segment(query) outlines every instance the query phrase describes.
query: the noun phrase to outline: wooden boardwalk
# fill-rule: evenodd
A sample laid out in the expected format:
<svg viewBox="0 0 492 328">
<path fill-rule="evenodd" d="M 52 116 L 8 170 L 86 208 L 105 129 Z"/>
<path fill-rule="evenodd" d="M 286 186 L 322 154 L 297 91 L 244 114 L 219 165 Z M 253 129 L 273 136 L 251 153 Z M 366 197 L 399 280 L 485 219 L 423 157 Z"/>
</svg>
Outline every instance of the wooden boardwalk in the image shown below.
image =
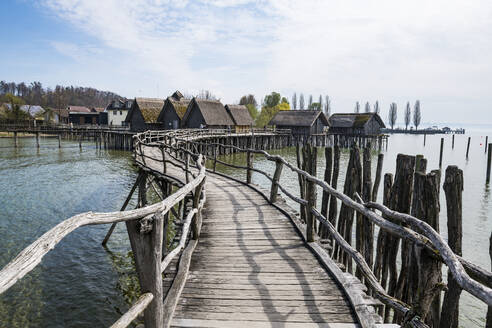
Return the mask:
<svg viewBox="0 0 492 328">
<path fill-rule="evenodd" d="M 354 327 L 357 321 L 352 308 L 341 289 L 309 250 L 289 217 L 270 204 L 257 192 L 245 185 L 230 179 L 211 173 L 207 177 L 205 188 L 207 197 L 203 214 L 202 229 L 198 245 L 193 254 L 190 269 L 186 283 L 174 315 L 172 327 Z M 166 173 L 180 180 L 184 180 L 183 172 L 169 164 Z M 162 163 L 146 158 L 146 166 L 162 172 Z M 147 148 L 143 151 L 150 156 L 160 160 L 162 156 L 157 148 Z"/>
</svg>

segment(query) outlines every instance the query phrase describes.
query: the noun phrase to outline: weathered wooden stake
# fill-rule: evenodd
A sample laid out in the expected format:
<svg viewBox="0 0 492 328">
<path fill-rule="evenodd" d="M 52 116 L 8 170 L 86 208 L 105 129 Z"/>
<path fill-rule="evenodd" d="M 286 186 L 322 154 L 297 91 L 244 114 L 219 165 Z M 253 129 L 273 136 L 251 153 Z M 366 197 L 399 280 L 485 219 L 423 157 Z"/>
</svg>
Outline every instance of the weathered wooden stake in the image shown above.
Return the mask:
<svg viewBox="0 0 492 328">
<path fill-rule="evenodd" d="M 251 184 L 252 180 L 252 172 L 251 168 L 253 167 L 253 154 L 248 150 L 246 155 L 247 165 L 248 168 L 246 174 L 246 180 L 247 184 Z"/>
<path fill-rule="evenodd" d="M 61 148 L 61 134 L 58 134 L 58 147 Z"/>
<path fill-rule="evenodd" d="M 316 187 L 315 183 L 311 181 L 306 179 L 306 194 L 308 203 L 306 211 L 306 227 L 307 231 L 306 234 L 307 242 L 313 242 L 315 235 L 315 227 L 314 216 L 311 210 L 316 206 Z M 317 150 L 315 147 L 311 147 L 308 143 L 305 147 L 306 152 L 305 161 L 307 164 L 307 172 L 312 175 L 316 177 L 316 166 Z"/>
<path fill-rule="evenodd" d="M 340 155 L 340 149 L 338 145 L 334 146 L 333 169 L 331 185 L 334 189 L 337 189 L 339 171 Z M 332 224 L 335 228 L 337 226 L 336 221 L 338 208 L 337 197 L 330 197 L 330 206 L 328 215 L 328 219 Z M 335 248 L 332 244 L 333 238 L 330 237 L 330 243 L 332 246 L 332 250 L 331 254 L 333 258 L 334 247 Z"/>
<path fill-rule="evenodd" d="M 192 239 L 196 240 L 199 238 L 200 234 L 201 220 L 202 220 L 201 211 L 199 210 L 194 216 L 192 221 L 191 223 Z M 204 187 L 205 181 L 205 177 L 200 184 L 196 187 L 193 196 L 193 206 L 194 208 L 198 208 L 202 191 Z"/>
<path fill-rule="evenodd" d="M 17 148 L 18 146 L 18 134 L 15 130 L 14 132 L 14 147 Z"/>
<path fill-rule="evenodd" d="M 333 149 L 330 147 L 325 147 L 325 163 L 324 180 L 327 184 L 331 184 L 332 166 L 332 155 Z M 326 191 L 323 191 L 322 197 L 321 210 L 321 214 L 326 218 L 328 218 L 328 208 L 329 204 L 330 196 Z M 319 227 L 319 234 L 321 238 L 327 238 L 327 230 L 320 222 Z"/>
<path fill-rule="evenodd" d="M 373 254 L 374 248 L 373 244 L 374 234 L 374 225 L 370 220 L 366 219 L 362 219 L 363 228 L 362 231 L 362 241 L 363 243 L 362 248 L 365 260 L 369 267 L 373 267 Z M 363 153 L 363 174 L 362 197 L 365 202 L 371 201 L 372 197 L 371 160 L 371 145 L 369 142 Z"/>
<path fill-rule="evenodd" d="M 134 184 L 131 189 L 123 205 L 120 210 L 120 211 L 124 211 L 126 208 L 134 193 L 136 189 L 139 185 L 142 178 L 142 173 L 139 173 Z M 115 228 L 117 223 L 113 223 L 107 233 L 102 243 L 103 246 L 105 246 L 109 239 Z"/>
<path fill-rule="evenodd" d="M 36 147 L 39 148 L 40 148 L 40 136 L 39 132 L 36 132 Z"/>
<path fill-rule="evenodd" d="M 486 136 L 486 138 L 484 146 L 484 152 L 487 153 L 488 140 L 488 136 Z"/>
<path fill-rule="evenodd" d="M 456 166 L 448 166 L 446 170 L 445 181 L 443 187 L 446 197 L 447 211 L 448 243 L 453 252 L 460 256 L 462 255 L 462 203 L 463 179 L 463 172 Z M 442 309 L 440 327 L 442 328 L 446 327 L 455 328 L 458 326 L 459 309 L 459 301 L 461 293 L 461 289 L 449 270 L 448 271 L 448 289 L 445 293 Z"/>
<path fill-rule="evenodd" d="M 489 183 L 490 181 L 491 170 L 492 160 L 492 143 L 490 144 L 488 144 L 488 155 L 487 166 L 486 179 L 486 183 Z"/>
<path fill-rule="evenodd" d="M 401 154 L 398 154 L 397 161 L 395 179 L 392 187 L 390 199 L 390 208 L 399 212 L 405 213 L 409 213 L 411 201 L 413 182 L 413 178 L 415 166 L 415 157 Z M 400 239 L 395 236 L 388 235 L 387 245 L 388 251 L 388 258 L 389 280 L 388 291 L 389 295 L 394 296 L 396 292 L 398 279 L 397 264 L 397 256 L 400 243 Z M 407 247 L 402 247 L 402 273 L 403 271 L 403 266 L 406 262 L 407 252 Z M 385 314 L 385 323 L 389 318 L 389 309 L 387 306 Z"/>
<path fill-rule="evenodd" d="M 443 168 L 442 167 L 443 150 L 444 144 L 444 138 L 441 138 L 440 149 L 439 165 L 439 169 Z"/>
<path fill-rule="evenodd" d="M 373 187 L 371 199 L 374 202 L 378 201 L 377 200 L 377 196 L 380 183 L 381 179 L 382 170 L 384 158 L 384 154 L 380 153 L 378 156 L 378 159 L 376 171 L 376 175 Z"/>
<path fill-rule="evenodd" d="M 426 144 L 426 135 L 424 132 L 424 147 Z"/>
<path fill-rule="evenodd" d="M 271 186 L 270 197 L 270 202 L 272 203 L 276 202 L 277 198 L 278 190 L 278 184 L 281 174 L 283 166 L 283 163 L 279 160 L 277 161 L 276 162 L 276 167 Z"/>
<path fill-rule="evenodd" d="M 302 170 L 305 170 L 305 166 L 306 164 L 303 159 L 304 159 L 304 156 L 300 156 L 302 151 L 302 155 L 304 155 L 304 148 L 299 145 L 301 144 L 297 143 L 296 146 L 296 151 L 297 167 Z M 305 181 L 304 177 L 300 174 L 298 174 L 298 179 L 300 191 L 300 196 L 302 199 L 306 199 L 306 190 Z M 306 222 L 306 206 L 302 204 L 300 206 L 300 216 L 301 222 Z"/>
<path fill-rule="evenodd" d="M 213 167 L 213 172 L 216 172 L 217 158 L 219 149 L 217 148 L 220 146 L 216 145 L 214 148 L 214 156 L 213 154 L 214 158 Z"/>
<path fill-rule="evenodd" d="M 466 159 L 470 158 L 469 157 L 469 152 L 471 137 L 468 137 L 467 148 L 466 155 Z"/>
<path fill-rule="evenodd" d="M 492 306 L 488 306 L 488 308 L 486 320 L 486 328 L 492 328 Z M 489 254 L 491 262 L 491 269 L 492 267 L 492 232 L 489 241 Z M 489 148 L 489 152 L 490 154 L 490 150 Z"/>
<path fill-rule="evenodd" d="M 142 293 L 150 292 L 154 295 L 154 299 L 145 310 L 144 315 L 144 323 L 146 328 L 159 328 L 163 327 L 163 295 L 161 265 L 162 254 L 163 230 L 163 216 L 159 213 L 140 220 L 125 221 L 135 261 Z M 139 185 L 139 195 L 141 207 L 147 204 L 146 194 L 147 173 L 143 172 Z M 146 225 L 150 229 L 141 229 Z"/>
<path fill-rule="evenodd" d="M 455 138 L 455 134 L 452 134 L 452 149 L 454 149 Z"/>
</svg>

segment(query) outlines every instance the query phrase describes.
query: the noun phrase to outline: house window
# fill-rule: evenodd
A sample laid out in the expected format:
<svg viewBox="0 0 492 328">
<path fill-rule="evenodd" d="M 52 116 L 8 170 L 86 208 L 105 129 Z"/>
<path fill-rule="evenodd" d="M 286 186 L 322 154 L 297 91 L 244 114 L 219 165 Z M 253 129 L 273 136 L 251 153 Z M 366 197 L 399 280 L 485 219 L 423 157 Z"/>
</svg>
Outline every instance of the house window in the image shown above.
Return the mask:
<svg viewBox="0 0 492 328">
<path fill-rule="evenodd" d="M 117 110 L 114 110 L 113 113 L 115 115 L 117 115 Z"/>
<path fill-rule="evenodd" d="M 123 111 L 120 111 L 120 115 L 123 115 L 122 112 Z"/>
</svg>

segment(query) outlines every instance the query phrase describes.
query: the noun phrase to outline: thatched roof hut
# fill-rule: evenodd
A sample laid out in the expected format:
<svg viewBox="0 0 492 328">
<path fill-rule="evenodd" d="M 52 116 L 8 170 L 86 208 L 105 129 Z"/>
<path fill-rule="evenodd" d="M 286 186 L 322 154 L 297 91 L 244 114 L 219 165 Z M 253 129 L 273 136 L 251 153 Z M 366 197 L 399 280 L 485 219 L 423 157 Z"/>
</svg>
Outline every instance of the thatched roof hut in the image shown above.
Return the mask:
<svg viewBox="0 0 492 328">
<path fill-rule="evenodd" d="M 157 122 L 162 123 L 165 129 L 176 129 L 181 127 L 181 122 L 186 112 L 188 106 L 191 100 L 184 97 L 178 90 L 165 100 L 165 101 L 161 111 L 158 117 Z"/>
<path fill-rule="evenodd" d="M 134 100 L 131 108 L 124 122 L 130 126 L 130 130 L 135 131 L 143 131 L 149 128 L 153 124 L 157 123 L 157 119 L 159 115 L 164 103 L 164 99 L 154 98 L 143 98 L 139 97 Z"/>
<path fill-rule="evenodd" d="M 234 126 L 234 123 L 232 119 L 221 102 L 217 100 L 209 100 L 193 98 L 189 104 L 186 112 L 182 120 L 183 123 L 183 127 L 190 128 L 228 128 Z"/>
<path fill-rule="evenodd" d="M 329 120 L 330 124 L 330 133 L 352 135 L 375 135 L 380 134 L 381 128 L 385 128 L 385 124 L 377 113 L 337 113 L 330 116 Z"/>
<path fill-rule="evenodd" d="M 327 118 L 321 111 L 311 110 L 288 110 L 284 111 L 279 111 L 270 121 L 268 125 L 276 126 L 277 128 L 290 129 L 292 134 L 302 134 L 307 135 L 323 133 L 325 129 L 329 124 Z"/>
<path fill-rule="evenodd" d="M 236 126 L 249 126 L 253 124 L 254 122 L 249 112 L 248 108 L 244 105 L 232 105 L 228 104 L 224 106 L 226 107 L 225 108 L 230 115 L 233 121 Z"/>
</svg>

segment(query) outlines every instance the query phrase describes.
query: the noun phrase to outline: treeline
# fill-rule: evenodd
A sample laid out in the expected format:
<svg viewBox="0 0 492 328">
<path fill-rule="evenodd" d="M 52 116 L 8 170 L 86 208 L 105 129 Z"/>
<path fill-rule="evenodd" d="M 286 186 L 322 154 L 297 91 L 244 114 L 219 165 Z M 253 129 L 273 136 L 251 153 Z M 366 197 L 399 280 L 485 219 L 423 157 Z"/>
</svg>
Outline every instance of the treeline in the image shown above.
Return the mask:
<svg viewBox="0 0 492 328">
<path fill-rule="evenodd" d="M 323 111 L 325 115 L 330 116 L 331 112 L 331 101 L 329 96 L 327 95 L 323 97 L 323 95 L 319 95 L 317 102 L 313 100 L 313 95 L 309 95 L 307 101 L 306 101 L 303 93 L 299 93 L 299 97 L 295 91 L 292 98 L 291 106 L 293 110 L 318 110 Z"/>
<path fill-rule="evenodd" d="M 245 105 L 248 109 L 252 118 L 253 118 L 257 127 L 263 127 L 268 124 L 268 123 L 278 111 L 283 110 L 290 110 L 290 105 L 286 97 L 283 97 L 279 94 L 281 93 L 273 92 L 265 97 L 262 103 L 261 110 L 258 110 L 258 104 L 255 98 L 252 94 L 246 95 L 242 97 L 239 102 L 240 105 Z"/>
<path fill-rule="evenodd" d="M 69 105 L 93 107 L 106 107 L 108 103 L 115 99 L 119 99 L 126 100 L 126 99 L 113 92 L 105 91 L 101 91 L 94 88 L 86 87 L 65 86 L 57 85 L 54 89 L 50 88 L 44 88 L 40 82 L 34 82 L 27 84 L 23 82 L 19 83 L 0 81 L 0 101 L 6 102 L 5 97 L 8 93 L 20 98 L 25 104 L 34 105 L 39 105 L 43 107 L 60 109 L 65 108 Z"/>
</svg>

